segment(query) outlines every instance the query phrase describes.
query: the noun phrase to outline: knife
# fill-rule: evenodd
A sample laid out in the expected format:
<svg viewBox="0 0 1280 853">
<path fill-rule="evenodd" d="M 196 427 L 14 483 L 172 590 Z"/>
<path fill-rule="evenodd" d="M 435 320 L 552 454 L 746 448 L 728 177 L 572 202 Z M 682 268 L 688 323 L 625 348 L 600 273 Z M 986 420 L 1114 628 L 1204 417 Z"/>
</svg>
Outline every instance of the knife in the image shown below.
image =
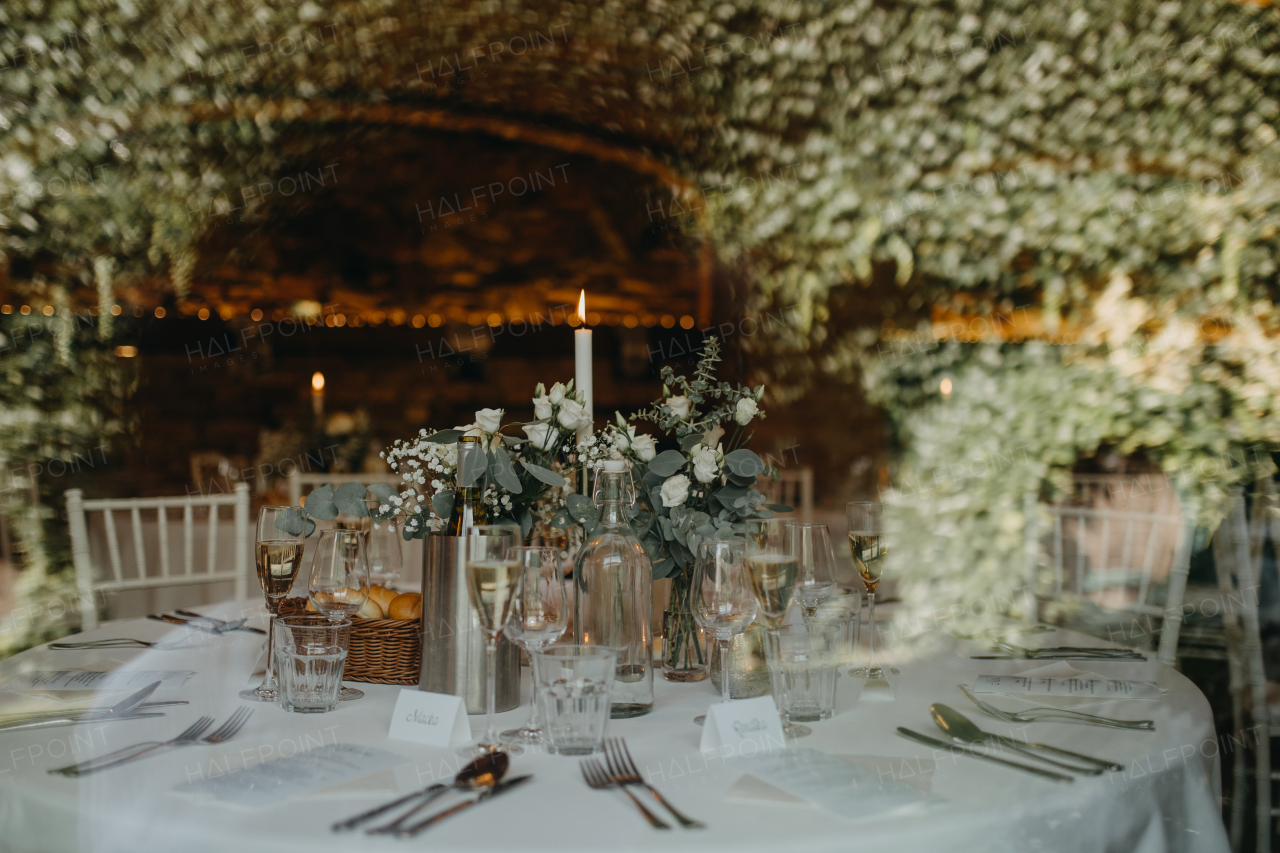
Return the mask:
<svg viewBox="0 0 1280 853">
<path fill-rule="evenodd" d="M 33 721 L 52 718 L 67 718 L 74 715 L 78 719 L 86 717 L 103 715 L 109 708 L 85 708 L 65 711 L 57 711 L 53 710 L 17 713 L 4 715 L 0 715 L 0 726 L 12 723 Z M 186 700 L 174 700 L 157 702 L 144 702 L 135 707 L 136 712 L 156 708 L 191 704 Z"/>
<path fill-rule="evenodd" d="M 970 659 L 989 660 L 1017 660 L 1040 661 L 1091 661 L 1114 662 L 1144 662 L 1148 659 L 1144 656 L 1089 655 L 1075 654 L 1063 654 L 1059 655 L 1039 655 L 1035 656 L 1019 655 L 971 655 Z"/>
<path fill-rule="evenodd" d="M 412 837 L 438 822 L 470 807 L 479 804 L 520 785 L 526 782 L 532 778 L 532 773 L 514 778 L 496 785 L 473 799 L 465 801 L 433 815 L 418 823 L 405 828 L 396 833 L 396 837 L 401 838 Z"/>
<path fill-rule="evenodd" d="M 929 746 L 953 753 L 965 754 L 972 757 L 984 759 L 1035 774 L 1056 781 L 1070 783 L 1075 781 L 1073 777 L 1033 767 L 974 750 L 958 746 L 908 729 L 904 727 L 898 727 L 897 732 L 903 736 Z"/>
<path fill-rule="evenodd" d="M 122 716 L 109 716 L 103 715 L 91 717 L 72 717 L 68 716 L 56 717 L 5 724 L 0 724 L 0 732 L 9 731 L 92 723 L 129 720 L 158 717 L 165 717 L 164 713 L 157 713 L 139 712 Z"/>
<path fill-rule="evenodd" d="M 239 628 L 248 620 L 242 619 L 235 622 L 225 623 L 221 625 L 212 625 L 199 621 L 183 619 L 165 614 L 161 615 L 149 614 L 146 618 L 166 623 L 190 627 L 209 632 L 215 635 L 220 635 Z"/>
<path fill-rule="evenodd" d="M 35 722 L 21 723 L 7 728 L 29 727 L 53 723 L 64 724 L 122 718 L 143 702 L 159 687 L 162 682 L 157 680 L 127 697 L 119 703 L 96 712 L 82 713 L 78 712 L 58 715 L 49 720 Z"/>
</svg>

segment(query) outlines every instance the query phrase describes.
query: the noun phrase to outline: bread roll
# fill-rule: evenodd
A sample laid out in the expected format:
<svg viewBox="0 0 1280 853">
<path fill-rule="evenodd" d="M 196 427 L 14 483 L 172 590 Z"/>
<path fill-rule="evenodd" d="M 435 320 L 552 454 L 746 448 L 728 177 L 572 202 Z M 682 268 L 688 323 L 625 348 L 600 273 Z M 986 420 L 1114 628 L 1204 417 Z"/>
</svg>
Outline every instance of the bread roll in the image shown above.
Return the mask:
<svg viewBox="0 0 1280 853">
<path fill-rule="evenodd" d="M 354 615 L 359 618 L 372 619 L 381 619 L 386 618 L 384 613 L 381 607 L 376 600 L 370 597 Z"/>
<path fill-rule="evenodd" d="M 308 612 L 318 612 L 318 611 L 313 602 L 308 598 L 305 603 L 304 610 Z"/>
<path fill-rule="evenodd" d="M 388 609 L 389 618 L 394 619 L 407 620 L 420 618 L 422 609 L 421 595 L 414 593 L 407 593 L 396 596 Z"/>
<path fill-rule="evenodd" d="M 369 590 L 369 598 L 375 600 L 384 613 L 389 612 L 391 602 L 399 595 L 396 591 L 388 589 L 378 585 L 372 585 Z"/>
</svg>

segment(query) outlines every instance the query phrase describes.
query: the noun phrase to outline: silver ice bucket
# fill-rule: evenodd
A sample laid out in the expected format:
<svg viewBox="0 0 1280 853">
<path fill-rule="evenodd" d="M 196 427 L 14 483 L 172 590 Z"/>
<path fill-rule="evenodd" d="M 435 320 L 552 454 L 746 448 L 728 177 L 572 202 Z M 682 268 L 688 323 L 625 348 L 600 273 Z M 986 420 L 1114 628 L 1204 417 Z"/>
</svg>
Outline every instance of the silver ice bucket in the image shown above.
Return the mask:
<svg viewBox="0 0 1280 853">
<path fill-rule="evenodd" d="M 422 662 L 419 685 L 421 690 L 463 697 L 468 714 L 484 714 L 487 706 L 487 668 L 486 641 L 468 597 L 465 573 L 465 538 L 428 534 L 424 537 L 422 585 Z M 499 638 L 497 652 L 496 711 L 515 709 L 520 703 L 520 669 L 518 648 L 506 638 Z"/>
</svg>

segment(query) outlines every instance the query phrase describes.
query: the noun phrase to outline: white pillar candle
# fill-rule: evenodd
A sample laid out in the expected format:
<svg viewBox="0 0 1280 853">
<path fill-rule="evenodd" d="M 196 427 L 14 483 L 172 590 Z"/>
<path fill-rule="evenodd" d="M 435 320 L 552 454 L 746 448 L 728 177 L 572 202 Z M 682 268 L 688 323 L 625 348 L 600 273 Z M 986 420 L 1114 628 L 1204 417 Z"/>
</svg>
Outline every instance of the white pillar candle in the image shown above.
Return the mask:
<svg viewBox="0 0 1280 853">
<path fill-rule="evenodd" d="M 583 404 L 589 419 L 593 419 L 592 330 L 581 328 L 574 332 L 575 352 L 575 388 L 583 392 L 584 398 Z M 580 444 L 592 435 L 592 425 L 590 422 L 578 429 L 577 438 Z M 585 301 L 585 291 L 581 291 L 578 315 L 584 327 L 586 322 Z"/>
</svg>

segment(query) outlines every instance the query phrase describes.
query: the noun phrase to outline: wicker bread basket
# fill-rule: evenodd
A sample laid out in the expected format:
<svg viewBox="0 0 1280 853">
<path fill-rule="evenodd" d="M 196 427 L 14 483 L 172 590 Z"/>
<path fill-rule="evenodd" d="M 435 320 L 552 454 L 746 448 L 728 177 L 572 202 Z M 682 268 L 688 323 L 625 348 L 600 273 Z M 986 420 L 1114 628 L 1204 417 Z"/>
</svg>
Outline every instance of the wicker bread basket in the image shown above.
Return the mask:
<svg viewBox="0 0 1280 853">
<path fill-rule="evenodd" d="M 418 686 L 421 663 L 422 640 L 420 620 L 366 619 L 354 617 L 343 675 L 343 681 Z M 280 616 L 304 612 L 307 598 L 287 598 L 281 603 Z"/>
</svg>

